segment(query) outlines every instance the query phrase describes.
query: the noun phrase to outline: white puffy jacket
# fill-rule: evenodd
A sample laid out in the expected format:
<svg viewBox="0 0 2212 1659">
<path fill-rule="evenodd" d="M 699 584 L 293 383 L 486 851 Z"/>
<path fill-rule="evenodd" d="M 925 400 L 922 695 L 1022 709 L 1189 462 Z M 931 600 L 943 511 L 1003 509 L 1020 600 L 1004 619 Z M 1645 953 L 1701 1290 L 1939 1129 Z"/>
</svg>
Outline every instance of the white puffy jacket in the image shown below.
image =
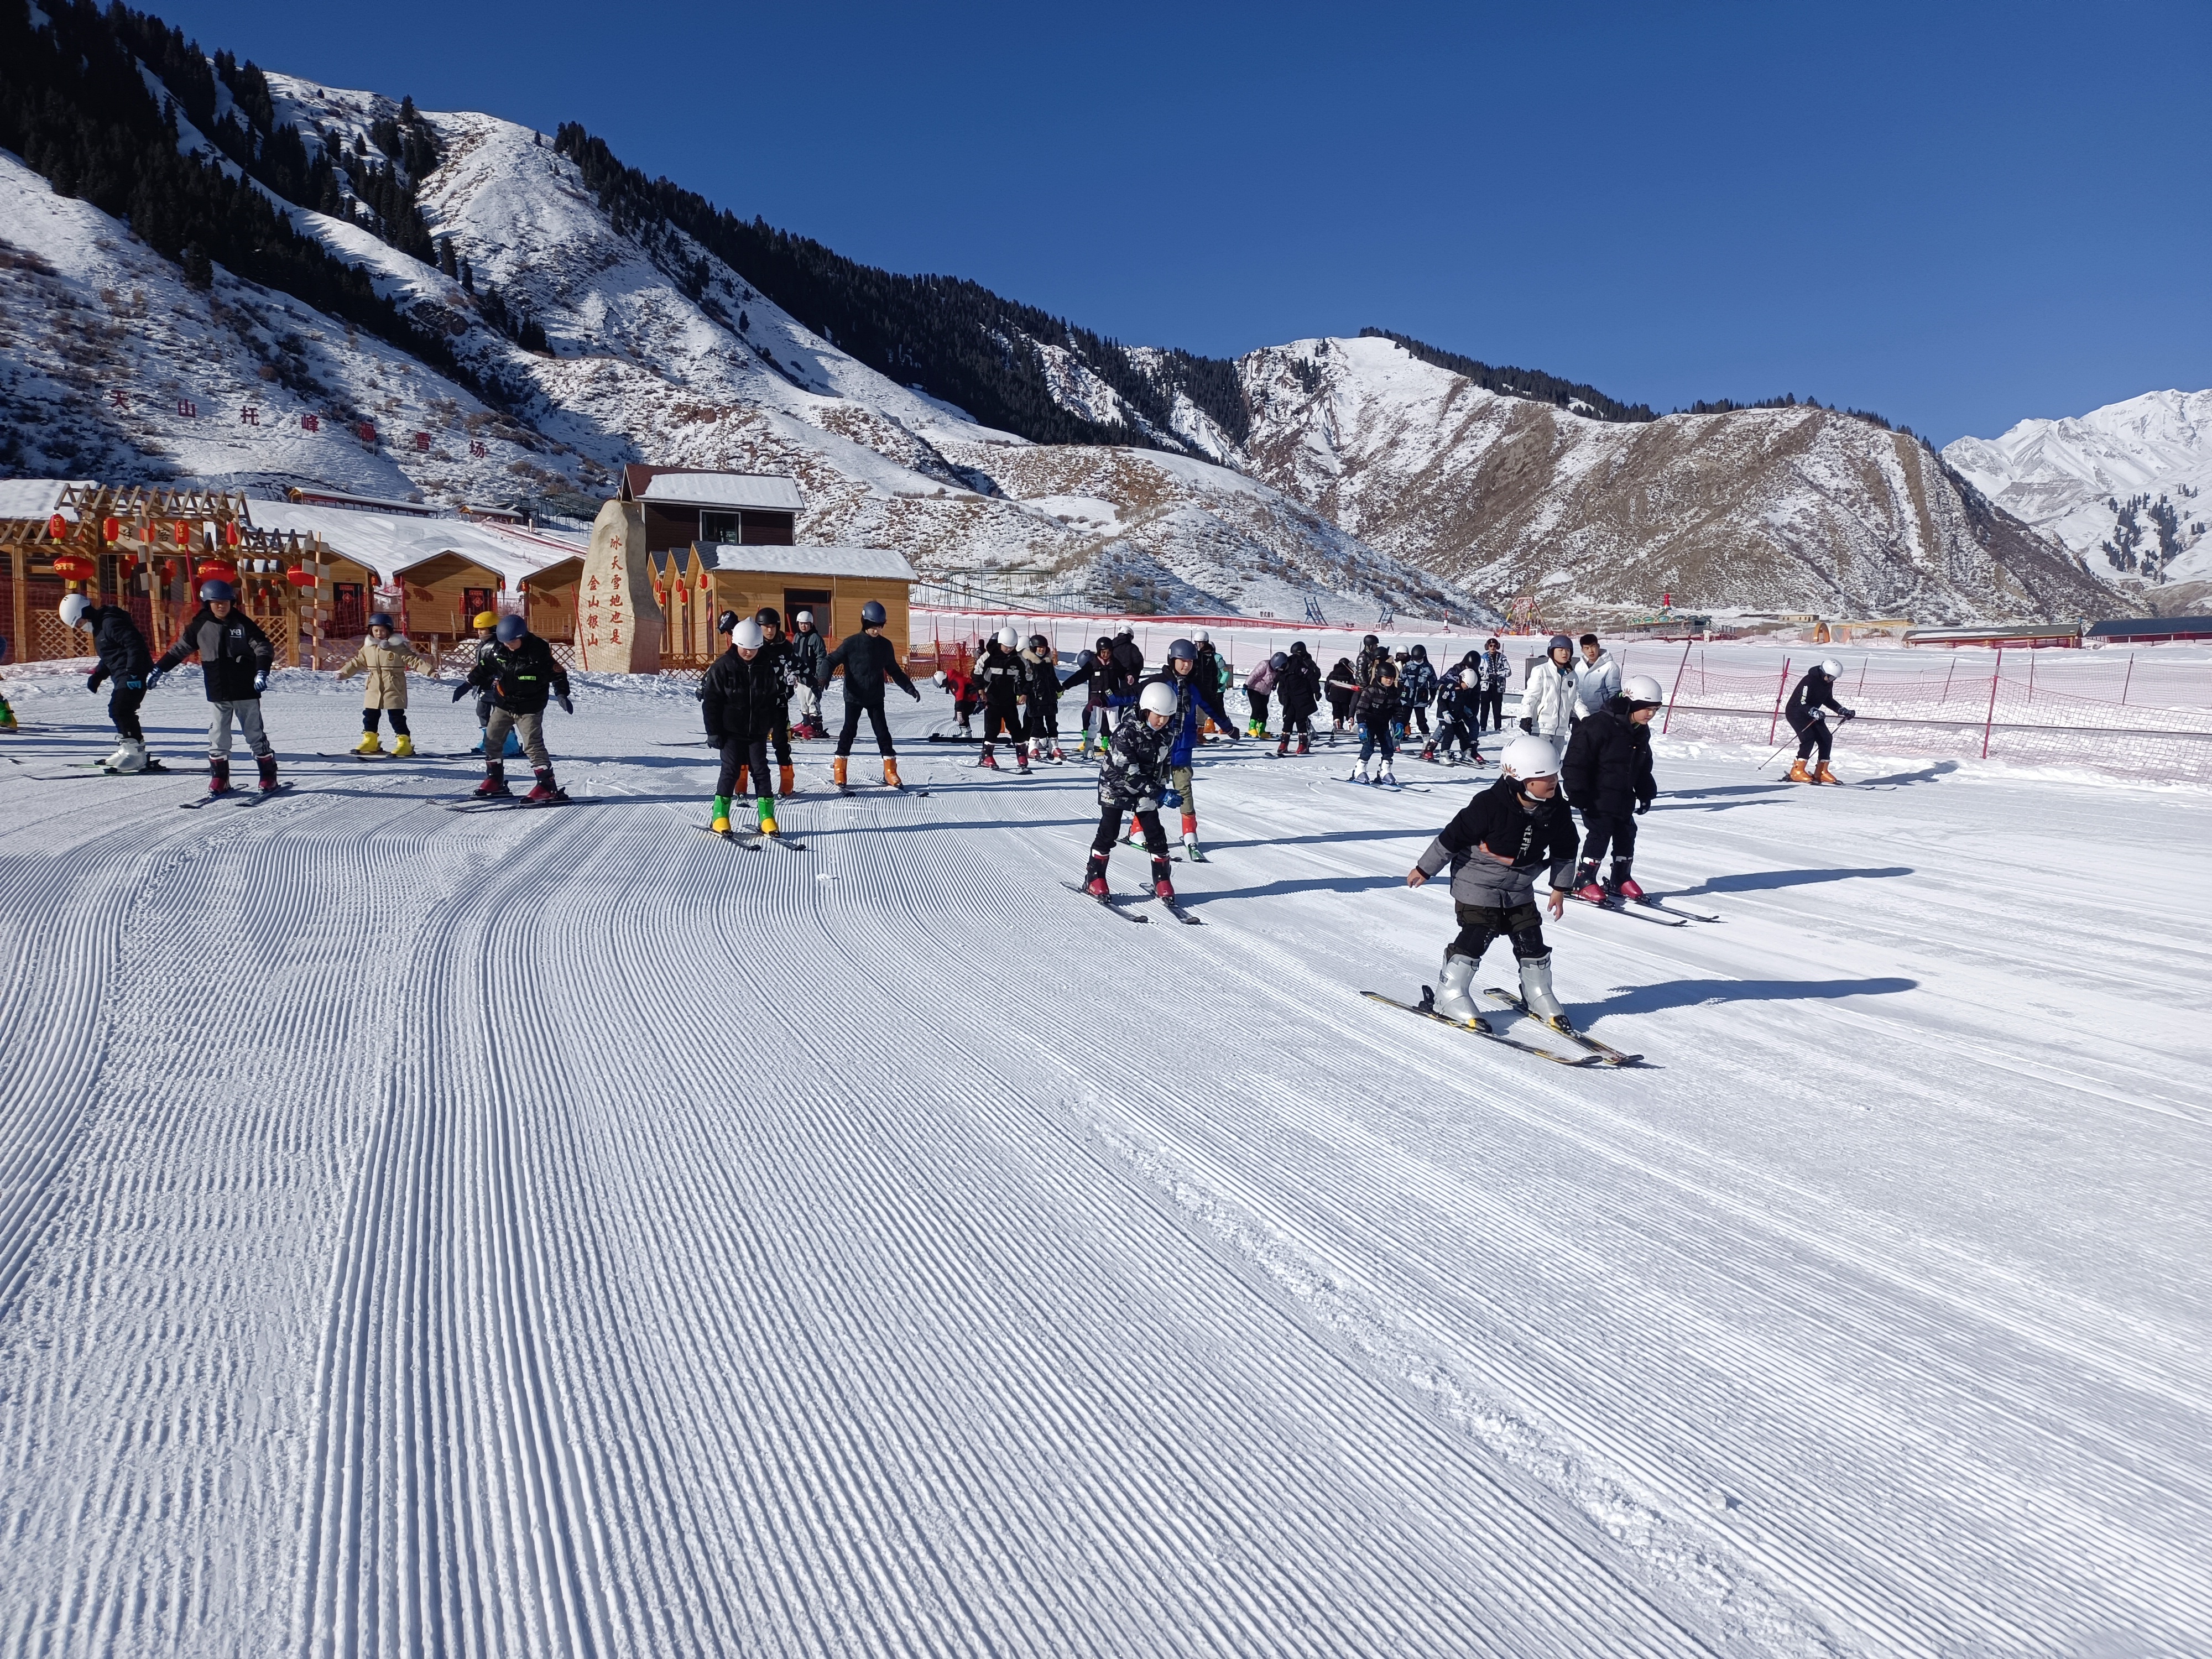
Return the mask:
<svg viewBox="0 0 2212 1659">
<path fill-rule="evenodd" d="M 1622 678 L 1618 664 L 1602 648 L 1595 662 L 1578 658 L 1575 666 L 1577 713 L 1584 719 L 1602 710 L 1612 698 L 1620 694 Z"/>
<path fill-rule="evenodd" d="M 1547 658 L 1533 668 L 1522 691 L 1519 712 L 1534 733 L 1563 745 L 1570 733 L 1576 708 L 1577 678 L 1571 671 L 1562 672 Z"/>
</svg>

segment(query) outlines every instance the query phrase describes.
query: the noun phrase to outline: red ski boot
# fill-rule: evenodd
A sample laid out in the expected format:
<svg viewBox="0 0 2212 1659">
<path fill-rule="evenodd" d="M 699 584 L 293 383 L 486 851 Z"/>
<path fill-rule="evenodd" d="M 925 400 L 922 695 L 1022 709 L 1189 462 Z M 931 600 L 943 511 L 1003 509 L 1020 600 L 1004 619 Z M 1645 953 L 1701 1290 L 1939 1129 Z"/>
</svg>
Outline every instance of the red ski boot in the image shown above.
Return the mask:
<svg viewBox="0 0 2212 1659">
<path fill-rule="evenodd" d="M 210 757 L 210 781 L 209 787 L 209 794 L 216 795 L 229 792 L 229 772 L 228 757 Z"/>
<path fill-rule="evenodd" d="M 279 788 L 277 762 L 273 756 L 258 757 L 259 787 L 264 793 L 276 793 Z"/>
<path fill-rule="evenodd" d="M 1095 898 L 1103 899 L 1109 896 L 1109 890 L 1105 877 L 1102 875 L 1095 875 L 1089 878 L 1082 889 L 1086 894 Z"/>
<path fill-rule="evenodd" d="M 536 769 L 534 787 L 524 799 L 531 803 L 540 804 L 568 800 L 565 792 L 557 787 L 552 768 Z"/>
<path fill-rule="evenodd" d="M 487 763 L 485 776 L 473 793 L 478 798 L 509 797 L 512 793 L 505 780 L 503 764 L 497 762 Z"/>
<path fill-rule="evenodd" d="M 991 747 L 987 744 L 982 749 L 977 763 L 979 767 L 993 769 L 1000 769 Z"/>
</svg>

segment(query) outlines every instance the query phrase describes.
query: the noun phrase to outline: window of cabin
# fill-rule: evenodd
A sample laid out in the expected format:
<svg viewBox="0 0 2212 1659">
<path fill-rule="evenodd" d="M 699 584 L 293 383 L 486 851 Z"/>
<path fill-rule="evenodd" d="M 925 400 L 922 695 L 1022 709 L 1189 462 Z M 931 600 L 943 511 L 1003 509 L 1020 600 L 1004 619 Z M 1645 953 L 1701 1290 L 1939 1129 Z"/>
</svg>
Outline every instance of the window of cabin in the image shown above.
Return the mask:
<svg viewBox="0 0 2212 1659">
<path fill-rule="evenodd" d="M 743 542 L 743 514 L 738 511 L 702 511 L 700 516 L 701 522 L 700 542 L 706 544 L 738 544 Z"/>
</svg>

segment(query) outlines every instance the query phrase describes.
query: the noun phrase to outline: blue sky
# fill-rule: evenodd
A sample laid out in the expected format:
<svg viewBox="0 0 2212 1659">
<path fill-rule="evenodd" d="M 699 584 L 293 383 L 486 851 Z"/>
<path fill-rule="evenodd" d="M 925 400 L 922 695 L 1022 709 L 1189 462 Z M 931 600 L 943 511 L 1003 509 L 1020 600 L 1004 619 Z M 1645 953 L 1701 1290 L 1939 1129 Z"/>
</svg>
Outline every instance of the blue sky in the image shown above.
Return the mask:
<svg viewBox="0 0 2212 1659">
<path fill-rule="evenodd" d="M 2168 386 L 2212 386 L 2212 4 L 1525 4 L 1510 6 L 665 4 L 386 3 L 368 10 L 248 0 L 153 6 L 202 40 L 276 69 L 552 127 L 580 119 L 630 163 L 875 264 L 962 275 L 1120 338 L 1224 356 L 1285 339 L 1383 325 L 1480 358 L 1573 377 L 1663 410 L 1701 398 L 1794 393 L 1876 410 L 1942 442 Z"/>
</svg>

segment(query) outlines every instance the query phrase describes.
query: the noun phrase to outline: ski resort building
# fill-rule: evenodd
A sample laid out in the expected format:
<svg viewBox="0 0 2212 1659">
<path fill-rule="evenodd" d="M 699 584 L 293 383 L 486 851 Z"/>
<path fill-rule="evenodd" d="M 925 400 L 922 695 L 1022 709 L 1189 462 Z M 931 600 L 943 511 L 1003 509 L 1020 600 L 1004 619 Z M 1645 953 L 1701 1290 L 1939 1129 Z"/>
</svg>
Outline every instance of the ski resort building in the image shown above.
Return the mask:
<svg viewBox="0 0 2212 1659">
<path fill-rule="evenodd" d="M 2140 645 L 2212 640 L 2212 615 L 2114 619 L 2095 623 L 2087 631 L 2086 639 L 2092 644 L 2120 644 Z"/>
<path fill-rule="evenodd" d="M 789 477 L 631 464 L 623 469 L 620 499 L 641 506 L 647 552 L 659 554 L 692 545 L 791 546 L 796 543 L 796 519 L 804 503 L 796 483 Z"/>
<path fill-rule="evenodd" d="M 910 595 L 918 574 L 902 555 L 891 550 L 861 547 L 804 545 L 779 545 L 702 544 L 693 550 L 699 568 L 707 574 L 716 610 L 728 609 L 747 616 L 766 605 L 777 610 L 787 629 L 799 609 L 811 610 L 817 629 L 831 644 L 861 628 L 861 609 L 870 599 L 882 603 L 887 616 L 885 635 L 898 648 L 902 662 L 910 653 Z"/>
</svg>

